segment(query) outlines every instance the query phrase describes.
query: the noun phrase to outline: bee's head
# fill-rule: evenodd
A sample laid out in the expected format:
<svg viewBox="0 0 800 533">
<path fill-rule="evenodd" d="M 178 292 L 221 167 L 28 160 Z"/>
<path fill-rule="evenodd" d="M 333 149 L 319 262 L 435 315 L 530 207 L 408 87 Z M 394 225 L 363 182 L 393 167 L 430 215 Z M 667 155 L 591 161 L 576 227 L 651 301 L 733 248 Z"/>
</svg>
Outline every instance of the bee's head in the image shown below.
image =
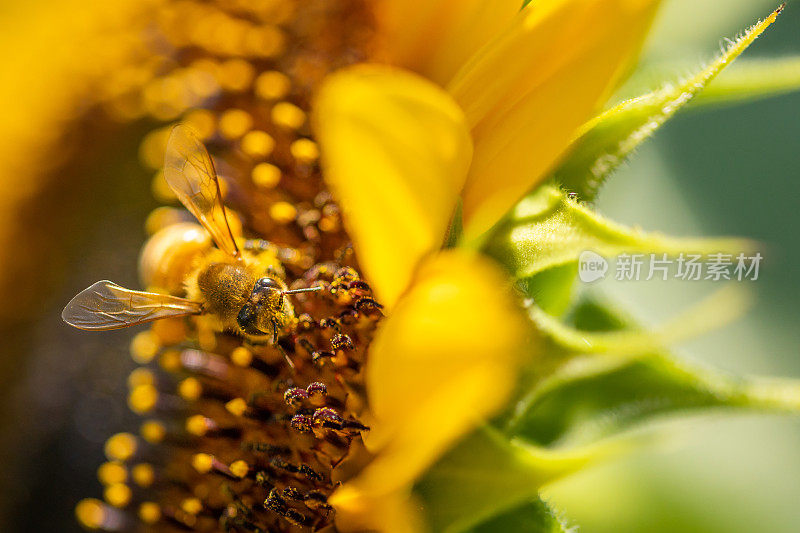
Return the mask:
<svg viewBox="0 0 800 533">
<path fill-rule="evenodd" d="M 241 309 L 237 316 L 237 322 L 244 332 L 251 335 L 276 334 L 275 329 L 285 323 L 284 310 L 286 303 L 284 296 L 286 288 L 282 281 L 269 277 L 262 277 L 257 280 L 246 303 Z"/>
<path fill-rule="evenodd" d="M 257 280 L 247 301 L 240 311 L 237 316 L 237 323 L 247 335 L 262 335 L 271 334 L 276 342 L 279 330 L 283 328 L 294 319 L 294 310 L 292 304 L 284 297 L 289 294 L 319 291 L 321 287 L 306 288 L 289 290 L 283 281 L 275 278 L 263 277 Z"/>
</svg>

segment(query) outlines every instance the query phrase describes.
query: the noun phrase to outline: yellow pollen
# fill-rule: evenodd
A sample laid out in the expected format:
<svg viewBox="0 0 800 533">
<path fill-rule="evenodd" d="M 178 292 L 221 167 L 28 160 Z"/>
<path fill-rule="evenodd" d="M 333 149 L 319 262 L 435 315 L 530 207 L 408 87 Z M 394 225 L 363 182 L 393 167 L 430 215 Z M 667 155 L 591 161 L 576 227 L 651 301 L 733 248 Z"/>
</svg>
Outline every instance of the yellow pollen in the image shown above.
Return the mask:
<svg viewBox="0 0 800 533">
<path fill-rule="evenodd" d="M 231 400 L 225 404 L 226 409 L 232 414 L 236 416 L 243 416 L 247 409 L 247 402 L 242 398 L 236 398 Z"/>
<path fill-rule="evenodd" d="M 204 327 L 197 330 L 197 342 L 201 349 L 207 351 L 212 351 L 216 348 L 217 342 L 216 336 L 212 328 Z M 231 222 L 231 211 L 228 209 L 228 221 Z"/>
<path fill-rule="evenodd" d="M 249 470 L 249 465 L 243 460 L 237 460 L 230 465 L 230 470 L 232 474 L 238 478 L 244 478 L 247 474 Z"/>
<path fill-rule="evenodd" d="M 144 88 L 142 92 L 144 108 L 153 116 L 161 121 L 168 121 L 177 117 L 191 102 L 184 99 L 183 84 L 176 72 L 163 77 L 151 80 Z"/>
<path fill-rule="evenodd" d="M 253 158 L 263 158 L 271 154 L 275 145 L 274 139 L 266 132 L 258 130 L 247 132 L 241 140 L 241 150 Z"/>
<path fill-rule="evenodd" d="M 276 186 L 279 182 L 281 178 L 281 170 L 276 166 L 269 163 L 262 162 L 255 166 L 252 171 L 252 180 L 255 185 L 268 189 Z"/>
<path fill-rule="evenodd" d="M 221 135 L 229 139 L 238 139 L 251 129 L 253 124 L 253 120 L 250 114 L 243 110 L 237 109 L 231 109 L 222 114 L 219 121 L 219 128 Z"/>
<path fill-rule="evenodd" d="M 171 128 L 162 128 L 153 131 L 147 134 L 139 146 L 139 155 L 140 159 L 145 166 L 154 170 L 161 168 L 163 165 L 167 142 Z"/>
<path fill-rule="evenodd" d="M 276 202 L 269 207 L 269 216 L 276 222 L 280 224 L 286 224 L 293 221 L 297 215 L 297 210 L 293 205 L 287 202 L 282 201 Z"/>
<path fill-rule="evenodd" d="M 204 109 L 194 109 L 186 114 L 182 121 L 190 127 L 198 136 L 201 140 L 205 140 L 211 137 L 214 133 L 216 120 L 214 115 L 211 111 Z"/>
<path fill-rule="evenodd" d="M 195 401 L 199 399 L 202 393 L 202 385 L 195 377 L 189 377 L 180 382 L 178 388 L 178 392 L 181 397 L 188 401 Z"/>
<path fill-rule="evenodd" d="M 118 433 L 109 438 L 106 442 L 104 447 L 105 455 L 109 460 L 126 461 L 133 456 L 137 448 L 137 442 L 135 437 L 129 433 Z"/>
<path fill-rule="evenodd" d="M 176 200 L 176 195 L 169 186 L 166 181 L 163 172 L 160 168 L 153 176 L 151 183 L 151 191 L 154 197 L 159 201 L 165 203 L 170 203 Z"/>
<path fill-rule="evenodd" d="M 199 473 L 204 474 L 210 472 L 213 466 L 214 456 L 204 453 L 196 453 L 192 458 L 192 465 L 195 470 Z"/>
<path fill-rule="evenodd" d="M 103 494 L 105 500 L 112 506 L 120 508 L 127 506 L 131 499 L 132 493 L 129 487 L 123 483 L 117 483 L 106 487 Z"/>
<path fill-rule="evenodd" d="M 154 420 L 146 420 L 140 427 L 140 434 L 147 442 L 155 444 L 163 441 L 166 435 L 166 428 L 161 422 Z"/>
<path fill-rule="evenodd" d="M 105 506 L 102 502 L 93 498 L 81 500 L 76 506 L 75 511 L 76 517 L 83 526 L 89 529 L 99 529 L 103 524 L 106 514 Z"/>
<path fill-rule="evenodd" d="M 221 64 L 218 71 L 219 75 L 219 82 L 223 89 L 235 92 L 242 92 L 249 88 L 253 80 L 255 69 L 250 63 L 242 59 L 232 59 Z"/>
<path fill-rule="evenodd" d="M 108 485 L 123 483 L 127 480 L 127 470 L 121 462 L 115 461 L 109 461 L 100 465 L 97 472 L 97 477 L 101 484 Z"/>
<path fill-rule="evenodd" d="M 160 230 L 170 225 L 177 223 L 186 221 L 185 215 L 183 210 L 165 206 L 162 206 L 155 209 L 148 215 L 145 224 L 145 229 L 149 236 L 156 233 Z"/>
<path fill-rule="evenodd" d="M 155 374 L 149 369 L 140 367 L 132 371 L 128 378 L 127 382 L 130 389 L 143 385 L 155 385 Z"/>
<path fill-rule="evenodd" d="M 244 44 L 247 51 L 255 55 L 263 57 L 274 57 L 284 52 L 286 39 L 284 35 L 278 28 L 271 26 L 264 26 L 262 27 L 253 27 L 244 35 Z"/>
<path fill-rule="evenodd" d="M 321 219 L 318 224 L 319 229 L 324 232 L 330 232 L 337 231 L 340 226 L 338 220 L 332 217 L 327 217 Z"/>
<path fill-rule="evenodd" d="M 134 361 L 140 364 L 145 364 L 149 362 L 154 358 L 160 347 L 157 337 L 150 331 L 146 330 L 135 335 L 130 344 L 130 352 Z"/>
<path fill-rule="evenodd" d="M 189 66 L 189 68 L 192 72 L 199 73 L 209 76 L 213 79 L 215 84 L 218 76 L 219 65 L 215 60 L 205 57 L 193 61 Z"/>
<path fill-rule="evenodd" d="M 193 415 L 186 419 L 185 427 L 188 432 L 192 434 L 197 436 L 201 436 L 205 435 L 209 428 L 208 422 L 206 417 L 198 414 L 199 415 Z"/>
<path fill-rule="evenodd" d="M 197 498 L 192 497 L 184 499 L 181 503 L 181 509 L 186 512 L 190 514 L 195 515 L 199 514 L 203 510 L 203 505 L 201 501 Z"/>
<path fill-rule="evenodd" d="M 277 125 L 289 129 L 295 130 L 301 127 L 305 122 L 306 116 L 302 109 L 292 103 L 286 102 L 279 102 L 273 108 L 271 113 L 272 121 Z"/>
<path fill-rule="evenodd" d="M 128 401 L 129 408 L 134 412 L 138 414 L 143 414 L 152 411 L 156 404 L 158 399 L 158 392 L 156 388 L 151 385 L 140 385 L 131 390 L 129 394 Z"/>
<path fill-rule="evenodd" d="M 161 511 L 159 505 L 153 502 L 144 502 L 139 506 L 138 516 L 140 520 L 146 524 L 153 524 L 159 521 L 161 517 Z"/>
<path fill-rule="evenodd" d="M 242 367 L 248 367 L 251 363 L 253 359 L 253 353 L 245 347 L 241 346 L 234 349 L 231 353 L 230 357 L 232 362 L 236 365 Z"/>
<path fill-rule="evenodd" d="M 197 61 L 185 71 L 184 78 L 184 83 L 187 89 L 197 97 L 193 103 L 195 106 L 202 99 L 210 97 L 219 91 L 220 87 L 216 75 L 216 65 L 209 61 L 214 66 L 209 66 L 205 62 Z M 212 131 L 202 138 L 207 138 L 214 132 Z"/>
<path fill-rule="evenodd" d="M 134 482 L 139 486 L 145 488 L 150 487 L 155 480 L 155 471 L 152 465 L 146 463 L 142 463 L 134 466 L 131 471 L 131 476 Z"/>
<path fill-rule="evenodd" d="M 315 161 L 319 158 L 319 149 L 316 143 L 308 139 L 302 138 L 293 142 L 290 146 L 290 152 L 295 159 L 302 163 L 311 163 Z"/>
<path fill-rule="evenodd" d="M 281 72 L 275 71 L 268 71 L 263 73 L 256 79 L 255 86 L 255 92 L 258 97 L 267 100 L 276 100 L 285 97 L 289 92 L 291 88 L 291 82 L 289 78 Z"/>
<path fill-rule="evenodd" d="M 165 346 L 178 344 L 186 338 L 187 334 L 187 329 L 184 320 L 180 318 L 165 318 L 152 323 L 151 330 L 158 340 L 160 345 Z"/>
<path fill-rule="evenodd" d="M 159 361 L 159 365 L 165 370 L 170 372 L 174 372 L 180 370 L 181 366 L 181 358 L 179 350 L 167 350 L 160 355 Z"/>
</svg>

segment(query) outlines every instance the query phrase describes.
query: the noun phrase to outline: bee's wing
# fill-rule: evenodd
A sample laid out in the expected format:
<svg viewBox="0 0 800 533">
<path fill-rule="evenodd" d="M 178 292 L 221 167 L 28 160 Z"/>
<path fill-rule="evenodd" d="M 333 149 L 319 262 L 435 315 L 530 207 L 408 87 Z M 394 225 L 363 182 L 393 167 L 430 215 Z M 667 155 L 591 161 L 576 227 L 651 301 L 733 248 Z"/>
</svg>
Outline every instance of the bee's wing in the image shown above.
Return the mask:
<svg viewBox="0 0 800 533">
<path fill-rule="evenodd" d="M 99 281 L 76 295 L 63 310 L 62 317 L 66 323 L 80 329 L 89 330 L 107 330 L 123 328 L 168 317 L 177 317 L 201 313 L 202 309 L 199 303 L 174 296 L 130 290 L 109 281 Z"/>
<path fill-rule="evenodd" d="M 167 145 L 164 172 L 165 179 L 183 205 L 191 212 L 210 234 L 219 248 L 235 258 L 240 254 L 226 217 L 219 183 L 212 160 L 204 146 L 189 128 L 181 123 L 172 129 Z"/>
</svg>

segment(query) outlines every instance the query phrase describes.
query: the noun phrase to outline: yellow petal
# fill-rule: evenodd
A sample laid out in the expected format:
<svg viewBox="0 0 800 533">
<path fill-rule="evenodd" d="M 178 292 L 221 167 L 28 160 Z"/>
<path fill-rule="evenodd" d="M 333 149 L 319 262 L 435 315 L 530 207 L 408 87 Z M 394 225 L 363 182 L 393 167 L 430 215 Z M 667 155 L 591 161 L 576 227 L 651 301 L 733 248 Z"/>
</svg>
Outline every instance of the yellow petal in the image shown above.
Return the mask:
<svg viewBox="0 0 800 533">
<path fill-rule="evenodd" d="M 413 70 L 442 85 L 446 84 L 472 54 L 509 25 L 521 7 L 521 0 L 431 0 L 423 2 L 414 2 L 407 0 L 385 0 L 379 3 L 377 16 L 379 23 L 382 46 L 389 62 Z"/>
<path fill-rule="evenodd" d="M 472 130 L 475 147 L 474 161 L 464 190 L 464 230 L 466 239 L 477 237 L 488 229 L 527 191 L 544 178 L 547 172 L 564 152 L 578 129 L 604 101 L 637 56 L 659 2 L 655 0 L 540 0 L 533 2 L 518 15 L 509 30 L 482 48 L 456 76 L 448 88 L 462 107 Z"/>
<path fill-rule="evenodd" d="M 439 255 L 422 266 L 412 287 L 381 327 L 370 349 L 366 378 L 370 408 L 373 417 L 366 444 L 377 456 L 354 483 L 361 490 L 371 495 L 395 491 L 410 484 L 461 436 L 497 410 L 507 398 L 516 375 L 519 346 L 524 330 L 521 312 L 514 304 L 509 292 L 508 281 L 489 260 L 461 251 L 451 251 Z"/>
<path fill-rule="evenodd" d="M 344 222 L 353 241 L 359 263 L 383 304 L 390 307 L 408 285 L 414 270 L 422 257 L 441 246 L 471 159 L 471 143 L 461 111 L 446 92 L 423 78 L 409 72 L 378 65 L 360 65 L 334 73 L 323 85 L 315 103 L 314 125 L 321 147 L 325 179 L 343 210 Z"/>
<path fill-rule="evenodd" d="M 348 484 L 339 488 L 329 497 L 328 501 L 336 510 L 335 520 L 338 531 L 349 532 L 379 531 L 383 533 L 418 533 L 425 530 L 419 507 L 412 496 L 406 490 L 383 494 L 372 494 L 364 492 L 354 485 Z"/>
</svg>

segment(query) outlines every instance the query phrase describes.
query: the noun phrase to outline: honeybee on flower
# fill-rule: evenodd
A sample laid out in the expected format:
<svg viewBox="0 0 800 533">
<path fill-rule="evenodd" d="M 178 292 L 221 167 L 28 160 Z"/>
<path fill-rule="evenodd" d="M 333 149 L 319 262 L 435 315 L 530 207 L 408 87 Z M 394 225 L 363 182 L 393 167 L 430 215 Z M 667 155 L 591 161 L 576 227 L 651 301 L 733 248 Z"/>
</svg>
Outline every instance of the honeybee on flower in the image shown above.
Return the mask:
<svg viewBox="0 0 800 533">
<path fill-rule="evenodd" d="M 217 175 L 211 158 L 205 148 L 187 126 L 178 124 L 171 132 L 166 152 L 165 175 L 167 182 L 180 200 L 202 225 L 184 224 L 166 227 L 152 237 L 141 254 L 142 278 L 167 287 L 172 293 L 185 292 L 186 298 L 173 295 L 130 290 L 109 281 L 99 281 L 75 296 L 64 309 L 62 316 L 65 322 L 79 329 L 104 330 L 124 328 L 165 318 L 207 314 L 213 328 L 218 331 L 231 331 L 251 339 L 270 338 L 274 345 L 279 336 L 295 318 L 293 308 L 286 295 L 317 291 L 322 287 L 289 290 L 283 278 L 283 267 L 274 252 L 259 246 L 240 249 L 227 218 Z M 217 244 L 215 249 L 203 234 L 203 227 Z M 181 280 L 178 285 L 164 281 L 170 280 Z"/>
</svg>

